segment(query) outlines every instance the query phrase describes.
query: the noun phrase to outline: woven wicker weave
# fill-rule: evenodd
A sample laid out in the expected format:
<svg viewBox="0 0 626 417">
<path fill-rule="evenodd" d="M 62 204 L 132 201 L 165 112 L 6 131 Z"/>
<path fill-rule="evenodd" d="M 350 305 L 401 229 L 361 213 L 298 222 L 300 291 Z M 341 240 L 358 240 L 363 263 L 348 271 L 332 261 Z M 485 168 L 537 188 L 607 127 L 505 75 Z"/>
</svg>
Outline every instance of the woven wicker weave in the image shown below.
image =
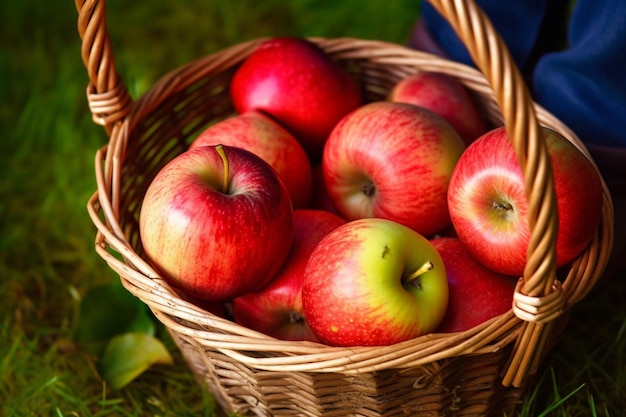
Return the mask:
<svg viewBox="0 0 626 417">
<path fill-rule="evenodd" d="M 568 311 L 592 289 L 605 268 L 612 244 L 613 208 L 609 192 L 604 185 L 603 216 L 595 238 L 589 248 L 575 260 L 562 284 L 556 278 L 554 246 L 557 220 L 551 170 L 545 147 L 539 138 L 539 124 L 558 130 L 589 157 L 584 145 L 568 127 L 533 102 L 504 44 L 480 9 L 471 0 L 440 0 L 431 2 L 456 29 L 481 71 L 386 42 L 354 39 L 310 39 L 351 70 L 369 101 L 382 99 L 400 78 L 423 69 L 443 72 L 458 78 L 470 91 L 493 126 L 506 124 L 525 176 L 530 209 L 531 239 L 525 272 L 517 288 L 512 310 L 465 332 L 453 334 L 431 334 L 396 345 L 372 348 L 335 348 L 308 342 L 286 342 L 268 337 L 211 314 L 181 299 L 142 257 L 137 220 L 144 193 L 152 178 L 164 164 L 186 149 L 189 142 L 209 123 L 234 114 L 227 87 L 235 69 L 264 39 L 242 43 L 190 63 L 167 74 L 140 98 L 133 102 L 117 72 L 106 25 L 105 0 L 76 0 L 79 33 L 83 40 L 82 56 L 90 78 L 87 95 L 94 122 L 103 125 L 111 140 L 96 155 L 97 191 L 88 202 L 89 215 L 98 229 L 95 249 L 119 276 L 127 289 L 146 303 L 169 330 L 199 382 L 213 392 L 223 409 L 247 415 L 364 416 L 422 415 L 427 416 L 482 416 L 512 413 L 548 350 L 557 340 L 565 324 Z"/>
</svg>

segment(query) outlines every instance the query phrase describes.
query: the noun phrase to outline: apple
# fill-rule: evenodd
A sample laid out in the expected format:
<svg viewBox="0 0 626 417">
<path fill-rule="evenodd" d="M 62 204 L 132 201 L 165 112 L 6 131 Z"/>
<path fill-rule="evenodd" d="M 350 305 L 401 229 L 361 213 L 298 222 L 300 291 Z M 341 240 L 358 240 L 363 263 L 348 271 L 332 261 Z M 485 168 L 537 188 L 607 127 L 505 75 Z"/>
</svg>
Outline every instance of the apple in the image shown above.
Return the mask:
<svg viewBox="0 0 626 417">
<path fill-rule="evenodd" d="M 195 298 L 186 293 L 179 290 L 175 292 L 180 298 L 199 307 L 207 312 L 224 319 L 230 319 L 231 314 L 229 312 L 229 303 L 222 302 L 218 301 L 212 301 L 201 299 Z"/>
<path fill-rule="evenodd" d="M 422 106 L 431 110 L 440 115 L 445 119 L 456 129 L 467 144 L 472 142 L 487 131 L 486 122 L 483 116 L 467 90 L 461 82 L 452 76 L 443 73 L 432 71 L 422 71 L 409 75 L 399 81 L 392 89 L 388 97 L 390 101 L 404 102 Z"/>
<path fill-rule="evenodd" d="M 492 130 L 479 138 L 469 146 L 458 162 L 449 185 L 448 202 L 451 218 L 457 235 L 475 259 L 494 271 L 507 275 L 522 276 L 526 262 L 530 235 L 528 220 L 528 203 L 525 192 L 523 174 L 513 147 L 503 126 Z M 600 222 L 602 210 L 602 188 L 600 175 L 590 160 L 561 134 L 544 126 L 541 131 L 547 147 L 552 167 L 558 217 L 558 233 L 556 239 L 556 259 L 557 267 L 563 266 L 580 254 L 591 241 Z"/>
<path fill-rule="evenodd" d="M 293 211 L 288 191 L 274 170 L 258 156 L 241 148 L 218 145 L 199 147 L 179 154 L 160 170 L 150 184 L 144 197 L 139 219 L 140 237 L 146 257 L 158 273 L 175 288 L 195 298 L 210 301 L 224 301 L 262 287 L 274 276 L 287 256 L 293 235 Z"/>
<path fill-rule="evenodd" d="M 312 159 L 316 160 L 320 155 L 327 137 L 334 126 L 344 115 L 358 107 L 362 102 L 362 95 L 359 87 L 346 70 L 315 44 L 303 38 L 287 37 L 276 37 L 263 42 L 242 64 L 235 73 L 231 83 L 231 96 L 234 107 L 240 113 L 254 109 L 261 110 L 269 114 L 294 134 Z"/>
<path fill-rule="evenodd" d="M 311 329 L 321 342 L 333 346 L 382 346 L 401 342 L 434 331 L 443 318 L 447 307 L 448 287 L 445 269 L 441 256 L 427 239 L 412 229 L 390 220 L 374 217 L 350 221 L 327 234 L 314 249 L 306 266 L 302 297 L 304 315 Z"/>
<path fill-rule="evenodd" d="M 381 101 L 364 105 L 343 118 L 329 136 L 324 151 L 322 163 L 324 179 L 328 194 L 338 213 L 348 220 L 370 217 L 386 218 L 403 224 L 426 236 L 440 231 L 450 224 L 447 203 L 447 188 L 454 167 L 465 148 L 465 144 L 454 128 L 440 116 L 425 108 L 405 103 Z"/>
<path fill-rule="evenodd" d="M 478 262 L 472 257 L 458 238 L 452 237 L 431 238 L 432 245 L 437 249 L 443 260 L 447 275 L 449 291 L 449 297 L 447 310 L 443 320 L 437 328 L 437 332 L 445 333 L 465 331 L 492 318 L 503 314 L 512 308 L 514 291 L 517 282 L 517 278 L 494 272 Z"/>
<path fill-rule="evenodd" d="M 323 175 L 322 164 L 317 164 L 312 168 L 313 176 L 313 181 L 312 200 L 310 208 L 328 211 L 335 214 L 339 215 L 332 202 L 328 193 Z"/>
<path fill-rule="evenodd" d="M 223 144 L 242 148 L 252 152 L 261 157 L 275 169 L 285 184 L 291 197 L 294 208 L 304 208 L 310 204 L 313 184 L 311 164 L 306 153 L 294 136 L 278 123 L 266 115 L 258 111 L 252 110 L 220 121 L 206 128 L 190 145 L 190 149 L 200 146 Z"/>
<path fill-rule="evenodd" d="M 310 209 L 295 209 L 294 214 L 294 230 L 292 246 L 286 260 L 277 274 L 267 285 L 255 292 L 244 295 L 233 300 L 234 320 L 244 326 L 283 340 L 299 340 L 318 341 L 306 322 L 302 308 L 302 300 L 301 293 L 305 270 L 307 262 L 313 250 L 320 240 L 330 232 L 347 222 L 340 217 L 327 211 Z"/>
</svg>

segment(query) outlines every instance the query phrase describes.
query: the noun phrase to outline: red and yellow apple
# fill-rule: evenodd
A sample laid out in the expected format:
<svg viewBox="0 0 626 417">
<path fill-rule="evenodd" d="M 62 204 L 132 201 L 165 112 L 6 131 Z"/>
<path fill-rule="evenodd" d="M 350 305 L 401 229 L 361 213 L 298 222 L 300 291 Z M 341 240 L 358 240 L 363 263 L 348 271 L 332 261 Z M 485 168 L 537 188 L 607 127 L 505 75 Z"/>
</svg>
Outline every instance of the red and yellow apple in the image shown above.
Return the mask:
<svg viewBox="0 0 626 417">
<path fill-rule="evenodd" d="M 245 149 L 259 156 L 275 169 L 285 184 L 291 197 L 294 208 L 304 208 L 310 204 L 313 184 L 311 164 L 306 153 L 294 136 L 278 123 L 268 116 L 258 111 L 252 110 L 247 112 L 227 118 L 208 127 L 191 143 L 190 149 L 200 146 L 215 145 L 221 144 Z"/>
<path fill-rule="evenodd" d="M 505 128 L 501 127 L 492 130 L 479 138 L 469 146 L 457 163 L 450 182 L 448 194 L 448 204 L 452 221 L 457 235 L 474 258 L 490 269 L 507 275 L 522 276 L 525 267 L 530 236 L 528 220 L 528 202 L 525 191 L 523 173 Z M 543 127 L 542 132 L 552 165 L 558 216 L 558 231 L 556 242 L 557 267 L 565 265 L 579 255 L 591 241 L 598 227 L 602 211 L 602 188 L 600 175 L 590 160 L 573 144 L 556 131 Z"/>
<path fill-rule="evenodd" d="M 283 183 L 270 165 L 254 154 L 240 148 L 219 145 L 200 147 L 184 152 L 173 159 L 160 170 L 150 184 L 144 197 L 139 220 L 140 237 L 146 257 L 154 267 L 171 285 L 195 298 L 211 301 L 225 301 L 262 287 L 277 273 L 288 253 L 293 236 L 293 212 L 290 197 Z"/>
<path fill-rule="evenodd" d="M 407 76 L 399 81 L 393 88 L 388 97 L 390 101 L 403 102 L 418 105 L 429 109 L 440 115 L 445 119 L 456 129 L 467 144 L 472 142 L 487 131 L 486 122 L 468 91 L 460 81 L 449 75 L 440 72 L 428 71 L 422 71 Z"/>
<path fill-rule="evenodd" d="M 338 213 L 349 220 L 370 217 L 377 217 L 396 221 L 413 229 L 423 235 L 428 236 L 440 231 L 450 224 L 447 202 L 447 188 L 454 167 L 465 148 L 465 144 L 454 128 L 439 115 L 422 107 L 404 103 L 381 101 L 362 106 L 342 119 L 332 132 L 325 146 L 322 163 L 325 184 L 329 196 Z"/>
<path fill-rule="evenodd" d="M 352 221 L 338 227 L 325 236 L 315 247 L 306 266 L 302 297 L 304 315 L 310 327 L 322 343 L 335 346 L 379 346 L 397 343 L 434 331 L 443 318 L 447 307 L 448 287 L 444 264 L 438 252 L 428 240 L 413 230 L 396 222 L 378 218 L 366 218 Z"/>
</svg>

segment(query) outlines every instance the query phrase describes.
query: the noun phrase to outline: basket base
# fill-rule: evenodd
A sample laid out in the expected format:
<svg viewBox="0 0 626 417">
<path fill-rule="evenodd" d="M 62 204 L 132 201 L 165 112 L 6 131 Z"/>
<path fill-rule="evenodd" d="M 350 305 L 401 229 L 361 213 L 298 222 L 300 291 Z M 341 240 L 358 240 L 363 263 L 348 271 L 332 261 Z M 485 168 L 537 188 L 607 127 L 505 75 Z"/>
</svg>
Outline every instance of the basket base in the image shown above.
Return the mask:
<svg viewBox="0 0 626 417">
<path fill-rule="evenodd" d="M 499 375 L 508 357 L 507 352 L 503 352 L 457 357 L 406 369 L 388 369 L 371 373 L 347 374 L 316 372 L 279 372 L 254 369 L 218 351 L 203 348 L 193 339 L 169 329 L 172 337 L 199 383 L 210 391 L 223 411 L 237 413 L 243 416 L 277 417 L 282 416 L 370 416 L 496 416 L 511 415 L 521 403 L 522 389 L 503 386 Z"/>
</svg>

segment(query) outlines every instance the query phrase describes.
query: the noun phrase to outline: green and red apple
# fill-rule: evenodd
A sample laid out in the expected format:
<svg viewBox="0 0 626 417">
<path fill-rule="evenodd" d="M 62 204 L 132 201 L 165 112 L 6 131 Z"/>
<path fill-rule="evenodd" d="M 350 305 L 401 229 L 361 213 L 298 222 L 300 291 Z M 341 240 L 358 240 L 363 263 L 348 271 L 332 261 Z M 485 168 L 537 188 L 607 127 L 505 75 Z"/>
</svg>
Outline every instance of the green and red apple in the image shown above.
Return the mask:
<svg viewBox="0 0 626 417">
<path fill-rule="evenodd" d="M 321 342 L 334 346 L 379 346 L 397 343 L 434 331 L 443 318 L 446 311 L 448 296 L 448 286 L 445 269 L 441 256 L 427 239 L 412 229 L 393 221 L 377 218 L 366 218 L 348 222 L 327 234 L 315 247 L 306 266 L 302 297 L 304 315 L 311 329 Z"/>
</svg>

